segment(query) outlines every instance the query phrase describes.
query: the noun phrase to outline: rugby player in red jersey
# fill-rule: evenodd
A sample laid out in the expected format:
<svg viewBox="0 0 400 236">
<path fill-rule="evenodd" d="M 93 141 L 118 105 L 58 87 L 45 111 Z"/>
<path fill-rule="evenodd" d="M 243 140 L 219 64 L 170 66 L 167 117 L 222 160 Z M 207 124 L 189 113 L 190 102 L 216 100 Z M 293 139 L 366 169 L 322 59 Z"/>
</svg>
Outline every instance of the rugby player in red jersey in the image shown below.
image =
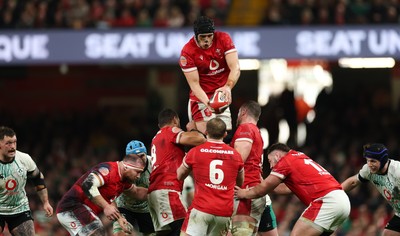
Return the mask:
<svg viewBox="0 0 400 236">
<path fill-rule="evenodd" d="M 158 124 L 160 129 L 152 140 L 151 149 L 151 154 L 153 169 L 150 178 L 150 182 L 148 190 L 148 198 L 149 210 L 152 217 L 154 228 L 157 235 L 179 235 L 183 220 L 186 215 L 187 207 L 182 198 L 183 181 L 177 179 L 176 171 L 181 164 L 185 154 L 184 146 L 196 146 L 206 141 L 204 135 L 197 131 L 185 131 L 180 128 L 180 120 L 178 114 L 171 109 L 168 108 L 161 111 L 158 116 Z"/>
<path fill-rule="evenodd" d="M 338 182 L 329 172 L 316 162 L 303 153 L 290 149 L 286 144 L 278 143 L 270 146 L 267 151 L 268 155 L 268 159 L 271 167 L 271 174 L 259 184 L 252 188 L 244 189 L 237 187 L 236 196 L 241 199 L 254 199 L 265 195 L 271 192 L 277 187 L 280 193 L 284 193 L 284 188 L 278 186 L 282 183 L 286 184 L 287 189 L 296 195 L 307 207 L 295 224 L 290 235 L 305 235 L 309 236 L 330 235 L 346 220 L 350 213 L 350 202 L 348 197 Z"/>
<path fill-rule="evenodd" d="M 103 162 L 93 167 L 78 179 L 68 192 L 64 194 L 57 207 L 57 217 L 62 226 L 72 235 L 89 235 L 94 236 L 107 234 L 105 228 L 99 216 L 102 212 L 111 221 L 117 220 L 125 232 L 131 232 L 130 225 L 124 217 L 120 214 L 114 201 L 122 192 L 134 198 L 142 200 L 147 199 L 147 188 L 137 187 L 133 184 L 144 170 L 145 164 L 145 156 L 139 156 L 135 154 L 124 155 L 124 157 L 121 161 L 109 162 Z"/>
<path fill-rule="evenodd" d="M 232 125 L 230 109 L 228 108 L 220 114 L 216 114 L 214 110 L 209 105 L 209 98 L 217 91 L 222 91 L 225 95 L 226 99 L 230 104 L 232 101 L 231 91 L 239 79 L 240 74 L 240 70 L 237 50 L 229 34 L 221 31 L 215 31 L 213 20 L 204 16 L 200 16 L 194 23 L 194 36 L 184 46 L 181 51 L 179 64 L 183 72 L 190 87 L 190 92 L 188 108 L 189 120 L 194 120 L 197 128 L 200 132 L 204 133 L 206 129 L 206 122 L 212 118 L 219 117 L 226 123 L 228 131 L 232 129 Z"/>
<path fill-rule="evenodd" d="M 235 185 L 242 186 L 244 176 L 243 161 L 239 153 L 233 148 L 223 142 L 223 139 L 226 135 L 226 125 L 220 118 L 214 118 L 207 122 L 206 130 L 207 136 L 207 142 L 191 149 L 186 156 L 182 164 L 177 171 L 178 179 L 183 180 L 192 172 L 195 184 L 195 194 L 190 208 L 183 224 L 181 235 L 227 235 L 229 228 L 229 223 L 234 210 L 233 198 Z"/>
<path fill-rule="evenodd" d="M 261 114 L 261 107 L 257 102 L 250 100 L 241 105 L 238 113 L 237 124 L 237 128 L 233 137 L 231 144 L 241 155 L 244 162 L 244 170 L 245 176 L 242 188 L 252 188 L 263 181 L 262 175 L 263 153 L 263 141 L 260 130 L 257 126 L 258 121 Z M 270 226 L 265 229 L 262 229 L 263 235 L 271 235 L 276 236 L 278 233 L 276 228 L 275 217 L 272 209 L 270 196 L 266 195 L 255 199 L 242 199 L 238 201 L 236 213 L 232 219 L 232 236 L 245 235 L 254 236 L 257 234 L 262 215 L 267 205 L 267 209 L 265 213 L 270 222 L 264 223 Z"/>
</svg>

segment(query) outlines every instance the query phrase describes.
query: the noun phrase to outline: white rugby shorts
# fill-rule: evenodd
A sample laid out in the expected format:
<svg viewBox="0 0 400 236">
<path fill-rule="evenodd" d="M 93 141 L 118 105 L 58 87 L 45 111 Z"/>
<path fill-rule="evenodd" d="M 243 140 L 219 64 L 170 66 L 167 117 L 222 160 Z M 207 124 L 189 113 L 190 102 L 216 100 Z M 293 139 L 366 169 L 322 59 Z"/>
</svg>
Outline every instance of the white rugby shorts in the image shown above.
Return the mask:
<svg viewBox="0 0 400 236">
<path fill-rule="evenodd" d="M 157 190 L 153 191 L 148 195 L 148 199 L 149 211 L 151 215 L 155 231 L 161 231 L 170 229 L 168 225 L 169 224 L 177 220 L 185 218 L 187 210 L 186 206 L 184 203 L 180 193 L 174 190 L 166 190 Z"/>
<path fill-rule="evenodd" d="M 309 221 L 313 222 L 316 226 L 321 227 L 321 230 L 326 231 L 335 231 L 348 217 L 350 213 L 351 207 L 349 199 L 346 193 L 342 190 L 335 190 L 322 197 L 315 200 L 305 209 L 301 216 L 303 220 Z"/>
<path fill-rule="evenodd" d="M 181 230 L 187 234 L 193 236 L 216 236 L 227 235 L 230 224 L 230 217 L 217 216 L 200 211 L 194 208 L 192 208 L 188 213 L 186 217 L 182 226 Z"/>
</svg>

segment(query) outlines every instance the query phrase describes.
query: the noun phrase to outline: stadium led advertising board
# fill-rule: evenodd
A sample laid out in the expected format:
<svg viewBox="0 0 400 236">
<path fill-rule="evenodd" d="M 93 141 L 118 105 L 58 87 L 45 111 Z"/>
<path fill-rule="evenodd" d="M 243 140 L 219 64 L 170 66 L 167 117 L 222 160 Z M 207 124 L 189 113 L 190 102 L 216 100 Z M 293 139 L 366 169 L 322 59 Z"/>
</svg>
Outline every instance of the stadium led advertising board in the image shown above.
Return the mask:
<svg viewBox="0 0 400 236">
<path fill-rule="evenodd" d="M 58 64 L 62 63 L 77 64 L 127 63 L 132 64 L 174 64 L 178 61 L 181 48 L 188 39 L 194 35 L 190 28 L 178 29 L 88 30 L 83 31 L 61 30 L 0 31 L 0 65 L 31 64 Z M 234 28 L 222 28 L 216 29 L 229 32 L 238 50 L 240 59 L 269 59 L 274 58 L 297 59 L 321 59 L 336 60 L 342 57 L 391 57 L 400 60 L 400 26 L 386 26 L 312 27 L 293 27 L 271 28 L 260 27 Z"/>
</svg>

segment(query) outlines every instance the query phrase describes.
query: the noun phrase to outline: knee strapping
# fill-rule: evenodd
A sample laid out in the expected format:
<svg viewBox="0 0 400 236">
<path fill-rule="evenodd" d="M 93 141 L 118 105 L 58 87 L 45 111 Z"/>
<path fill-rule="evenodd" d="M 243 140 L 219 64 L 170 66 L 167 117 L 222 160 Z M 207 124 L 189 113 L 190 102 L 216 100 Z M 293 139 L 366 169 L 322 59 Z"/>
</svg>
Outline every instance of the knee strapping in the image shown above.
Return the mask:
<svg viewBox="0 0 400 236">
<path fill-rule="evenodd" d="M 248 222 L 234 222 L 232 228 L 232 235 L 235 236 L 248 236 L 255 235 L 255 229 L 256 227 L 254 223 Z"/>
</svg>

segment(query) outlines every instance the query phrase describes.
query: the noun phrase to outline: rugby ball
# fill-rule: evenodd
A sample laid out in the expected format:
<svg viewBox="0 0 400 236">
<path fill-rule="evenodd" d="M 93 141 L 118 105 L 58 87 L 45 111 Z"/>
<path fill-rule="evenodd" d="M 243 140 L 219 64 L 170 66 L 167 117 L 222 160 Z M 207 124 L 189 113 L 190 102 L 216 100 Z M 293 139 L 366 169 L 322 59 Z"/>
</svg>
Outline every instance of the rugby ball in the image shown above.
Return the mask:
<svg viewBox="0 0 400 236">
<path fill-rule="evenodd" d="M 229 104 L 224 93 L 222 91 L 218 91 L 213 94 L 209 101 L 209 106 L 214 109 L 215 113 L 218 114 L 223 112 L 228 108 Z"/>
</svg>

